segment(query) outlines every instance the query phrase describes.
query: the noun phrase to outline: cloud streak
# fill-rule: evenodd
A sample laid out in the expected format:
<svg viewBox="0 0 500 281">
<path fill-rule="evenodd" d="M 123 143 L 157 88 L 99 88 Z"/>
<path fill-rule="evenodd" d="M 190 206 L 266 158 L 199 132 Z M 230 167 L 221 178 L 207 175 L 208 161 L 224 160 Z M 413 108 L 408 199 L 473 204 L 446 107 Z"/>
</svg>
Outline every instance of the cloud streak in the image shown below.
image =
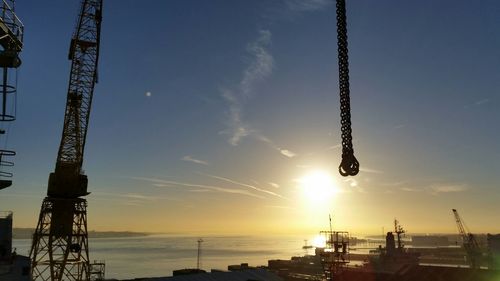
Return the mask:
<svg viewBox="0 0 500 281">
<path fill-rule="evenodd" d="M 185 156 L 180 159 L 183 161 L 190 162 L 203 165 L 209 165 L 209 163 L 205 161 L 193 158 L 192 156 L 188 155 Z"/>
<path fill-rule="evenodd" d="M 184 187 L 193 188 L 194 191 L 199 192 L 200 189 L 202 189 L 219 192 L 224 193 L 244 195 L 247 196 L 261 199 L 265 199 L 265 197 L 252 193 L 246 190 L 226 188 L 217 186 L 198 184 L 180 182 L 167 180 L 163 180 L 154 178 L 138 177 L 131 177 L 131 179 L 150 182 L 157 187 Z"/>
<path fill-rule="evenodd" d="M 486 98 L 484 99 L 479 100 L 474 103 L 476 106 L 479 106 L 487 103 L 491 101 L 490 100 Z"/>
<path fill-rule="evenodd" d="M 120 195 L 122 197 L 132 199 L 145 200 L 149 201 L 153 201 L 158 199 L 158 197 L 150 196 L 143 195 L 134 193 L 130 193 L 126 194 Z"/>
<path fill-rule="evenodd" d="M 269 49 L 272 42 L 272 33 L 268 30 L 260 30 L 258 38 L 247 46 L 247 52 L 250 58 L 250 62 L 243 71 L 241 80 L 236 89 L 221 89 L 221 95 L 229 106 L 229 119 L 227 123 L 227 130 L 222 133 L 229 134 L 228 143 L 235 147 L 246 137 L 251 136 L 258 140 L 267 144 L 282 155 L 289 158 L 295 157 L 297 154 L 288 149 L 284 149 L 243 121 L 243 104 L 255 95 L 255 87 L 271 75 L 274 67 L 274 59 Z"/>
<path fill-rule="evenodd" d="M 108 202 L 113 202 L 124 205 L 133 206 L 142 206 L 146 204 L 150 204 L 155 201 L 166 201 L 164 200 L 181 202 L 182 200 L 173 197 L 157 196 L 152 196 L 135 193 L 118 194 L 114 193 L 98 192 L 97 191 L 91 194 L 96 195 L 91 199 L 94 200 Z"/>
<path fill-rule="evenodd" d="M 212 175 L 199 173 L 205 176 L 223 181 L 234 184 L 242 186 L 260 192 L 274 196 L 282 199 L 289 200 L 289 199 L 281 195 L 271 191 L 267 190 L 251 185 L 244 183 L 242 183 L 228 178 Z"/>
<path fill-rule="evenodd" d="M 291 11 L 296 12 L 310 12 L 315 11 L 322 10 L 326 8 L 332 4 L 332 0 L 284 0 L 285 4 L 287 8 Z"/>
<path fill-rule="evenodd" d="M 456 185 L 448 184 L 446 185 L 434 185 L 430 187 L 430 191 L 435 194 L 444 193 L 449 193 L 462 192 L 467 190 L 468 189 L 467 186 L 463 185 Z"/>
<path fill-rule="evenodd" d="M 254 131 L 242 121 L 242 107 L 243 103 L 254 95 L 254 88 L 256 84 L 262 81 L 271 75 L 274 64 L 274 59 L 268 49 L 269 49 L 272 39 L 272 33 L 268 30 L 260 30 L 258 39 L 247 46 L 247 51 L 251 57 L 251 61 L 247 67 L 243 72 L 242 78 L 236 91 L 232 91 L 227 89 L 222 89 L 222 96 L 229 105 L 229 115 L 230 119 L 228 123 L 230 134 L 229 143 L 234 146 L 238 145 L 241 139 L 249 135 Z"/>
<path fill-rule="evenodd" d="M 384 172 L 380 170 L 372 169 L 364 167 L 360 167 L 360 171 L 367 173 L 378 174 L 383 174 Z"/>
<path fill-rule="evenodd" d="M 254 85 L 271 75 L 274 64 L 274 59 L 269 50 L 272 40 L 272 33 L 268 30 L 260 30 L 258 39 L 247 47 L 247 50 L 254 59 L 244 71 L 243 77 L 240 83 L 241 94 L 242 94 L 244 98 L 249 98 L 252 94 Z"/>
<path fill-rule="evenodd" d="M 287 206 L 271 205 L 265 205 L 267 206 L 263 206 L 267 208 L 278 209 L 292 210 L 296 210 L 298 209 L 293 207 Z"/>
<path fill-rule="evenodd" d="M 296 153 L 290 150 L 282 148 L 277 145 L 271 140 L 265 136 L 257 132 L 255 132 L 255 137 L 260 141 L 267 144 L 272 148 L 277 151 L 284 156 L 291 158 L 295 157 L 298 155 Z"/>
<path fill-rule="evenodd" d="M 276 183 L 272 182 L 269 182 L 268 184 L 275 188 L 280 188 L 280 185 Z"/>
</svg>

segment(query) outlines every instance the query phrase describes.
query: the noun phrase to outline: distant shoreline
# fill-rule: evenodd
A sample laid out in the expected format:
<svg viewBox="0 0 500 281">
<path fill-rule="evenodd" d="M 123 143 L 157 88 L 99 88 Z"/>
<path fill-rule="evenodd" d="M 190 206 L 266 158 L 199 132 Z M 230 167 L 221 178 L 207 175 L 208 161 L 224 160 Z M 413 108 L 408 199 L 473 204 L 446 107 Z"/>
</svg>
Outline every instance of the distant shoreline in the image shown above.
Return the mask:
<svg viewBox="0 0 500 281">
<path fill-rule="evenodd" d="M 121 231 L 88 231 L 89 238 L 114 238 L 133 237 L 137 237 L 153 235 L 154 233 L 141 232 Z M 35 229 L 31 228 L 13 228 L 13 239 L 31 239 Z"/>
</svg>

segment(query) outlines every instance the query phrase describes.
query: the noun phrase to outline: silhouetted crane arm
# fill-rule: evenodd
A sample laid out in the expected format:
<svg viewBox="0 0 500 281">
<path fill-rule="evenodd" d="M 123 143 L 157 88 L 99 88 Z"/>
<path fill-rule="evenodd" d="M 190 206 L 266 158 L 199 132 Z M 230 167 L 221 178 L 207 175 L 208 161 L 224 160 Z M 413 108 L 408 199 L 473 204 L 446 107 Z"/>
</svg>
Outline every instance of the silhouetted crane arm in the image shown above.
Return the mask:
<svg viewBox="0 0 500 281">
<path fill-rule="evenodd" d="M 478 243 L 474 236 L 465 226 L 463 222 L 456 209 L 452 209 L 455 219 L 459 233 L 463 241 L 463 245 L 467 255 L 469 259 L 469 262 L 472 268 L 477 268 L 477 261 L 481 254 Z"/>
<path fill-rule="evenodd" d="M 75 198 L 80 196 L 87 195 L 87 178 L 82 173 L 83 157 L 94 88 L 97 81 L 97 70 L 99 54 L 100 30 L 102 15 L 102 0 L 83 0 L 75 32 L 71 40 L 68 59 L 72 60 L 65 112 L 63 131 L 58 153 L 55 172 L 50 175 L 49 182 L 48 195 L 54 197 Z"/>
</svg>

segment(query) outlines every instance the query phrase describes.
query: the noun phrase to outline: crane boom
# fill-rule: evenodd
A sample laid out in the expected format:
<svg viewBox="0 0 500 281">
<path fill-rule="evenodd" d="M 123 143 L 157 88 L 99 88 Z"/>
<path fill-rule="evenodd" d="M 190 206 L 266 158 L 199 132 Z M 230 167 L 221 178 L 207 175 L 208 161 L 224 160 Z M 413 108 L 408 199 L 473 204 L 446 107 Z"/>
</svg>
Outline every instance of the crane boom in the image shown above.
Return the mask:
<svg viewBox="0 0 500 281">
<path fill-rule="evenodd" d="M 55 172 L 51 174 L 49 178 L 48 195 L 53 197 L 74 198 L 87 195 L 87 178 L 82 173 L 83 156 L 94 89 L 97 79 L 97 71 L 99 52 L 100 31 L 102 16 L 102 0 L 83 0 L 76 29 L 71 40 L 68 58 L 71 60 L 71 67 L 62 137 L 58 152 Z"/>
<path fill-rule="evenodd" d="M 470 264 L 471 268 L 477 268 L 478 264 L 478 260 L 481 254 L 478 243 L 474 236 L 467 228 L 463 222 L 456 209 L 452 209 L 455 219 L 459 233 L 463 241 L 463 245 L 467 255 L 469 264 Z"/>
</svg>

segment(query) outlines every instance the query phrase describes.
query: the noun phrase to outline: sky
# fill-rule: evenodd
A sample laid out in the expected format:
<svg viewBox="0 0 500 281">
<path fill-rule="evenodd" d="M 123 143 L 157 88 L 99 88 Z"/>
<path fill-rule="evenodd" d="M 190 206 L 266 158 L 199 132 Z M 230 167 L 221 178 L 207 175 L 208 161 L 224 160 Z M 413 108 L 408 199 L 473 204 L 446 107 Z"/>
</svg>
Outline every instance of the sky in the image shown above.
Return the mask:
<svg viewBox="0 0 500 281">
<path fill-rule="evenodd" d="M 84 169 L 89 178 L 88 215 L 89 229 L 98 230 L 230 234 L 314 234 L 328 228 L 328 214 L 332 215 L 334 228 L 356 234 L 380 234 L 383 228 L 390 229 L 395 217 L 409 233 L 455 233 L 456 228 L 451 209 L 456 208 L 472 232 L 499 233 L 500 227 L 496 222 L 500 213 L 500 147 L 500 2 L 492 0 L 474 2 L 459 0 L 433 1 L 347 0 L 347 9 L 353 137 L 354 149 L 362 171 L 355 177 L 343 178 L 337 172 L 341 157 L 335 3 L 329 0 L 170 0 L 166 1 L 106 0 L 104 4 L 99 72 L 85 151 Z M 17 2 L 17 13 L 25 25 L 25 47 L 21 55 L 23 62 L 18 74 L 17 119 L 0 142 L 5 148 L 16 150 L 13 186 L 0 192 L 0 210 L 13 210 L 15 227 L 35 227 L 42 200 L 46 194 L 48 175 L 53 171 L 61 135 L 69 72 L 68 49 L 80 2 L 64 0 L 44 1 L 28 0 Z"/>
</svg>

